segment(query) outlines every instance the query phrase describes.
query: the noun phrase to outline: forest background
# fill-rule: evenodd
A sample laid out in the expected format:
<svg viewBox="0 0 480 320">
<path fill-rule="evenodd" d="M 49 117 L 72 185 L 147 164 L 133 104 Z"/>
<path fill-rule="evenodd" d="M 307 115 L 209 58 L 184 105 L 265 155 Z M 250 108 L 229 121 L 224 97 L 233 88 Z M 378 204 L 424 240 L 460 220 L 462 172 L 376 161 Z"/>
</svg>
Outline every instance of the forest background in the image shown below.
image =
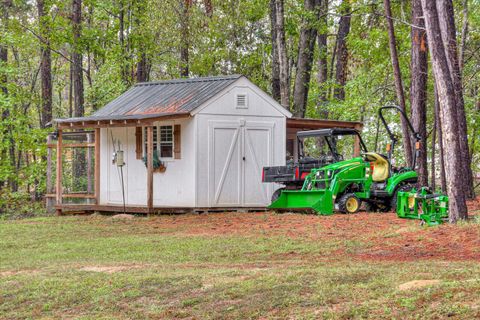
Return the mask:
<svg viewBox="0 0 480 320">
<path fill-rule="evenodd" d="M 177 78 L 233 74 L 243 74 L 299 117 L 361 121 L 365 123 L 364 138 L 371 150 L 386 143 L 385 133 L 380 132 L 378 142 L 376 110 L 383 105 L 393 103 L 405 108 L 424 139 L 420 153 L 419 170 L 421 184 L 442 189 L 460 200 L 454 209 L 460 218 L 464 215 L 461 202 L 472 197 L 480 170 L 480 0 L 445 1 L 411 0 L 382 1 L 367 0 L 174 0 L 1 0 L 0 6 L 0 211 L 35 211 L 35 200 L 41 200 L 45 192 L 46 162 L 46 135 L 54 130 L 51 119 L 89 115 L 138 82 Z M 410 161 L 405 154 L 400 147 L 400 161 Z M 401 136 L 402 127 L 399 122 L 394 129 Z M 454 110 L 462 110 L 458 118 L 451 115 Z M 404 138 L 402 145 L 407 146 L 412 142 Z"/>
</svg>

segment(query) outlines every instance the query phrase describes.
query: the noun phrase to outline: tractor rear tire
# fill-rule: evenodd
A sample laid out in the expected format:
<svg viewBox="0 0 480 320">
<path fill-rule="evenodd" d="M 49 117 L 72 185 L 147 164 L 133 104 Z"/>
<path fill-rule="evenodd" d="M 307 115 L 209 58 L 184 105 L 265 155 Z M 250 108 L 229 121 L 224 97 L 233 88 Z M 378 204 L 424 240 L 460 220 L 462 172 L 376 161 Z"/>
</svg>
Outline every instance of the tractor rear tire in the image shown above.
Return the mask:
<svg viewBox="0 0 480 320">
<path fill-rule="evenodd" d="M 405 184 L 400 186 L 394 191 L 393 196 L 390 201 L 390 205 L 393 212 L 396 212 L 397 208 L 397 204 L 398 192 L 408 192 L 410 191 L 415 187 L 409 184 Z"/>
<path fill-rule="evenodd" d="M 339 209 L 341 212 L 349 214 L 353 214 L 357 212 L 360 208 L 361 204 L 361 200 L 353 193 L 347 193 L 343 195 L 342 195 L 338 201 Z"/>
</svg>

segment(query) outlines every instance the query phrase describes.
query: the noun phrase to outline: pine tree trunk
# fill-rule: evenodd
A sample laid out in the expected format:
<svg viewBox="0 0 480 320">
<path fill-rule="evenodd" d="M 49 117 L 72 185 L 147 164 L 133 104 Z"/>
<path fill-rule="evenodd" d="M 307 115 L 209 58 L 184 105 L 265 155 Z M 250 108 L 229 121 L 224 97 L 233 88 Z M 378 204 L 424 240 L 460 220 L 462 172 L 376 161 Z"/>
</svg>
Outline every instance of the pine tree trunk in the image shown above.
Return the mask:
<svg viewBox="0 0 480 320">
<path fill-rule="evenodd" d="M 272 57 L 272 96 L 275 100 L 279 102 L 281 101 L 280 86 L 280 78 L 279 59 L 277 45 L 277 33 L 275 29 L 277 23 L 276 20 L 276 0 L 270 0 L 270 8 L 269 12 L 271 25 L 271 35 Z"/>
<path fill-rule="evenodd" d="M 446 191 L 446 186 L 445 167 L 444 163 L 445 163 L 444 157 L 443 138 L 442 128 L 440 116 L 440 108 L 439 104 L 438 93 L 435 82 L 434 83 L 434 105 L 435 121 L 438 135 L 439 153 L 439 163 L 440 175 L 441 189 L 444 194 Z"/>
<path fill-rule="evenodd" d="M 336 66 L 335 75 L 336 85 L 334 91 L 334 98 L 340 100 L 345 100 L 345 92 L 344 87 L 346 83 L 347 77 L 348 55 L 348 50 L 346 42 L 346 38 L 350 32 L 351 16 L 350 0 L 342 0 L 342 9 L 336 40 L 336 50 L 335 54 Z"/>
<path fill-rule="evenodd" d="M 213 14 L 213 7 L 212 0 L 203 0 L 204 4 L 206 13 L 209 18 L 212 18 Z"/>
<path fill-rule="evenodd" d="M 385 13 L 387 20 L 388 31 L 389 37 L 389 43 L 391 59 L 394 73 L 395 85 L 396 93 L 398 101 L 400 108 L 406 112 L 406 105 L 404 92 L 401 73 L 396 45 L 396 41 L 391 11 L 390 0 L 384 0 Z M 401 118 L 402 131 L 403 137 L 403 143 L 407 165 L 410 166 L 412 165 L 412 150 L 413 152 L 408 126 L 406 121 L 402 116 Z"/>
<path fill-rule="evenodd" d="M 419 176 L 418 183 L 419 187 L 428 185 L 427 150 L 427 135 L 426 124 L 427 118 L 426 111 L 428 70 L 426 32 L 425 34 L 424 25 L 423 13 L 420 0 L 412 0 L 412 25 L 417 27 L 411 27 L 411 64 L 410 68 L 411 72 L 410 96 L 411 102 L 411 112 L 412 124 L 415 129 L 421 136 L 419 155 L 417 161 L 417 171 Z"/>
<path fill-rule="evenodd" d="M 129 73 L 128 69 L 126 49 L 125 40 L 125 5 L 124 1 L 119 1 L 118 6 L 119 4 L 119 16 L 118 14 L 119 22 L 119 33 L 118 31 L 120 45 L 121 55 L 121 75 L 124 85 L 128 86 L 130 82 L 129 79 Z"/>
<path fill-rule="evenodd" d="M 40 28 L 40 36 L 42 40 L 40 44 L 41 48 L 41 93 L 42 103 L 40 124 L 42 128 L 45 128 L 47 123 L 52 122 L 52 87 L 51 64 L 51 52 L 49 46 L 50 45 L 49 36 L 50 29 L 48 24 L 45 20 L 46 13 L 44 0 L 37 0 L 38 17 Z"/>
<path fill-rule="evenodd" d="M 190 45 L 189 36 L 189 22 L 190 8 L 192 4 L 192 0 L 180 0 L 181 9 L 180 26 L 181 30 L 180 49 L 180 77 L 189 77 L 189 49 Z"/>
<path fill-rule="evenodd" d="M 295 117 L 304 118 L 306 110 L 308 94 L 310 84 L 312 64 L 316 38 L 317 34 L 317 30 L 314 23 L 318 23 L 320 4 L 320 0 L 304 0 L 304 8 L 307 12 L 308 16 L 313 13 L 315 17 L 315 21 L 309 21 L 309 18 L 303 18 L 302 25 L 300 32 L 298 56 L 293 96 L 293 114 Z"/>
<path fill-rule="evenodd" d="M 468 0 L 463 0 L 463 19 L 461 37 L 460 53 L 459 62 L 459 66 L 460 72 L 464 73 L 463 72 L 464 65 L 465 59 L 465 49 L 468 32 L 469 25 L 468 24 Z"/>
<path fill-rule="evenodd" d="M 429 184 L 432 190 L 435 191 L 436 187 L 436 155 L 437 131 L 437 127 L 438 125 L 436 119 L 437 115 L 436 117 L 437 110 L 436 112 L 436 107 L 435 105 L 433 112 L 433 126 L 432 130 L 431 151 L 431 163 L 430 174 L 431 172 L 430 184 Z M 436 101 L 435 104 L 437 104 Z"/>
<path fill-rule="evenodd" d="M 73 91 L 73 109 L 74 117 L 82 117 L 85 115 L 84 102 L 83 67 L 83 58 L 82 49 L 80 46 L 80 41 L 82 30 L 82 0 L 72 0 L 72 20 L 73 36 L 72 69 Z M 75 182 L 74 190 L 78 190 L 81 189 L 81 183 L 82 179 L 85 175 L 85 154 L 78 148 L 73 148 L 73 175 Z"/>
<path fill-rule="evenodd" d="M 327 41 L 328 23 L 327 19 L 328 7 L 328 0 L 321 0 L 320 23 L 320 31 L 317 37 L 317 43 L 319 54 L 318 62 L 317 81 L 320 88 L 318 103 L 318 107 L 321 118 L 328 118 L 328 112 L 324 105 L 327 100 L 327 91 L 325 88 L 326 83 L 328 79 L 328 63 L 327 59 L 328 53 Z"/>
<path fill-rule="evenodd" d="M 284 0 L 275 0 L 275 20 L 276 24 L 274 29 L 276 33 L 276 41 L 277 39 L 276 47 L 278 55 L 279 65 L 280 84 L 280 88 L 281 104 L 288 110 L 290 106 L 290 87 L 289 64 L 285 37 L 284 16 Z"/>
<path fill-rule="evenodd" d="M 82 29 L 82 0 L 72 0 L 72 17 L 73 39 L 73 47 L 72 58 L 73 62 L 72 71 L 73 88 L 74 104 L 74 117 L 80 117 L 84 116 L 84 97 L 83 74 L 83 57 L 80 46 L 80 41 Z"/>
<path fill-rule="evenodd" d="M 149 71 L 148 61 L 145 53 L 141 53 L 141 57 L 140 61 L 138 61 L 137 65 L 136 78 L 137 82 L 144 82 L 148 81 L 149 77 L 148 69 Z"/>
<path fill-rule="evenodd" d="M 7 31 L 9 16 L 9 12 L 11 5 L 11 1 L 0 1 L 1 9 L 0 13 L 1 15 L 1 23 L 0 27 L 5 34 Z M 4 66 L 8 64 L 8 48 L 5 44 L 0 44 L 0 65 Z M 6 72 L 0 72 L 0 89 L 5 96 L 9 95 L 7 86 L 8 78 Z M 3 143 L 8 139 L 10 130 L 7 126 L 3 131 L 2 134 L 5 140 L 0 141 Z M 2 112 L 1 117 L 2 121 L 6 120 L 10 115 L 9 111 L 7 108 Z M 3 160 L 7 158 L 7 148 L 2 148 L 0 156 Z M 0 181 L 0 191 L 5 185 L 7 181 Z M 0 213 L 2 210 L 0 207 Z"/>
<path fill-rule="evenodd" d="M 458 128 L 457 134 L 460 140 L 460 153 L 462 162 L 460 167 L 464 178 L 463 189 L 467 198 L 474 199 L 473 184 L 473 175 L 471 167 L 471 161 L 469 151 L 467 124 L 465 113 L 465 109 L 463 95 L 463 90 L 457 50 L 456 29 L 454 15 L 453 4 L 451 0 L 443 0 L 436 3 L 439 17 L 441 34 L 445 48 L 446 56 L 451 77 L 453 82 L 456 105 L 456 109 Z"/>
<path fill-rule="evenodd" d="M 457 169 L 462 167 L 462 161 L 457 119 L 455 89 L 449 68 L 444 45 L 442 39 L 438 14 L 435 2 L 428 0 L 422 0 L 422 6 L 424 14 L 427 34 L 428 44 L 432 61 L 432 66 L 438 93 L 440 109 L 440 116 L 442 128 L 445 160 L 445 171 L 446 175 L 447 191 L 449 198 L 449 220 L 453 223 L 460 219 L 467 219 L 467 210 L 463 185 L 464 179 L 462 171 Z"/>
</svg>

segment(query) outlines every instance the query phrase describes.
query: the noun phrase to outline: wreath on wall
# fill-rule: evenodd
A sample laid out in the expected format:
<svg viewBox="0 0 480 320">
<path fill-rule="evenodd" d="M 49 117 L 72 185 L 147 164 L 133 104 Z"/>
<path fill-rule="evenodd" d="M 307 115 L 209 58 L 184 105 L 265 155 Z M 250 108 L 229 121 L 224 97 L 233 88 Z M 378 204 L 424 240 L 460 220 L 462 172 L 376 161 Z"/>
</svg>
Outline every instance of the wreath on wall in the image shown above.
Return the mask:
<svg viewBox="0 0 480 320">
<path fill-rule="evenodd" d="M 153 152 L 152 160 L 153 168 L 154 172 L 158 172 L 162 173 L 166 171 L 166 166 L 164 162 L 159 159 L 157 152 Z M 148 167 L 147 162 L 147 158 L 146 154 L 143 158 L 143 161 L 145 165 L 145 167 Z"/>
</svg>

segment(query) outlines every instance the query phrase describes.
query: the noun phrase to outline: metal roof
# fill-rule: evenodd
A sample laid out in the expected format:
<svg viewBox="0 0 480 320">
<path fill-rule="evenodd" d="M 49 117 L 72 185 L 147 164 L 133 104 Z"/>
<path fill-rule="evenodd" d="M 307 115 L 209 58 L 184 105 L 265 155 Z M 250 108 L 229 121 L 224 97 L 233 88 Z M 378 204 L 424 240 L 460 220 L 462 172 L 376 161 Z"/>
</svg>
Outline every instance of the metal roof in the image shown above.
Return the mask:
<svg viewBox="0 0 480 320">
<path fill-rule="evenodd" d="M 231 75 L 229 76 L 222 76 L 172 80 L 140 83 L 137 84 L 96 112 L 91 116 L 79 118 L 60 119 L 54 120 L 57 122 L 71 122 L 105 120 L 117 120 L 142 119 L 179 114 L 188 114 L 240 78 L 243 75 Z"/>
<path fill-rule="evenodd" d="M 307 137 L 326 136 L 347 135 L 358 135 L 359 133 L 356 129 L 350 128 L 330 128 L 328 129 L 322 129 L 305 131 L 301 131 L 297 132 L 297 137 L 301 137 L 302 138 Z"/>
</svg>

